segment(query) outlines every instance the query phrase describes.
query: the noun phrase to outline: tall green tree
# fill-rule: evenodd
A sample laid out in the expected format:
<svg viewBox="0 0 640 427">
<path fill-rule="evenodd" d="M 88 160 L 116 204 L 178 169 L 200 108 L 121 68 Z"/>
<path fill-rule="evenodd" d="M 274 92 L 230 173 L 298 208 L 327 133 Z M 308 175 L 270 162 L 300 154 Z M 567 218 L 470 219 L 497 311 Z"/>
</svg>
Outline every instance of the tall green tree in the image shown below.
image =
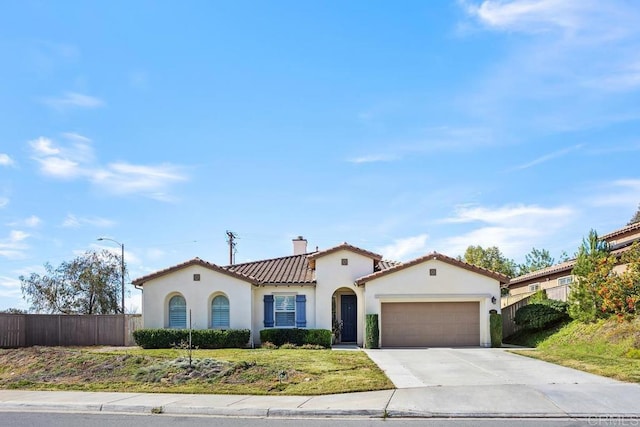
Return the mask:
<svg viewBox="0 0 640 427">
<path fill-rule="evenodd" d="M 571 291 L 568 297 L 569 313 L 573 318 L 584 322 L 592 321 L 602 315 L 602 298 L 598 291 L 612 273 L 613 265 L 608 262 L 609 247 L 607 242 L 600 240 L 596 231 L 591 230 L 578 249 L 576 260 L 572 273 L 576 277 L 576 281 L 571 287 Z"/>
<path fill-rule="evenodd" d="M 514 277 L 517 270 L 517 264 L 511 259 L 509 259 L 502 254 L 498 247 L 494 246 L 485 249 L 480 246 L 475 246 L 471 245 L 466 250 L 463 256 L 457 258 L 468 263 L 500 273 L 504 274 L 509 277 Z"/>
<path fill-rule="evenodd" d="M 634 215 L 630 220 L 627 225 L 631 225 L 640 222 L 640 205 L 639 203 L 638 209 Z"/>
<path fill-rule="evenodd" d="M 518 266 L 518 274 L 520 275 L 539 270 L 554 265 L 555 260 L 550 254 L 548 250 L 544 249 L 539 250 L 534 247 L 525 257 L 525 263 Z"/>
<path fill-rule="evenodd" d="M 114 314 L 122 311 L 119 303 L 121 292 L 121 258 L 106 250 L 100 252 L 90 251 L 69 261 L 62 262 L 58 267 L 54 268 L 48 263 L 44 265 L 46 274 L 42 275 L 33 273 L 29 276 L 20 276 L 21 288 L 24 298 L 30 302 L 32 311 L 50 313 L 77 314 Z"/>
</svg>

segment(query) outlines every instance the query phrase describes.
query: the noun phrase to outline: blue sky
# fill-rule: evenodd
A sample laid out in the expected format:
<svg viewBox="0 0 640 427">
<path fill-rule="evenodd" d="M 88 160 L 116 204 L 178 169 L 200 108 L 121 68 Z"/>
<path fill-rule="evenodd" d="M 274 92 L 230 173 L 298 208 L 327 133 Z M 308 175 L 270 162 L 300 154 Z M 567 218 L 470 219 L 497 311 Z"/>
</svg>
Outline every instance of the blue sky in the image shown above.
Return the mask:
<svg viewBox="0 0 640 427">
<path fill-rule="evenodd" d="M 93 248 L 120 251 L 116 245 L 95 240 L 102 235 L 124 243 L 130 279 L 196 257 L 222 265 L 229 262 L 225 230 L 238 233 L 236 262 L 289 255 L 294 236 L 306 236 L 310 249 L 330 247 L 345 241 L 396 260 L 407 260 L 435 250 L 456 257 L 469 245 L 496 246 L 520 263 L 531 247 L 572 254 L 591 227 L 603 234 L 627 224 L 640 202 L 640 5 L 634 2 L 592 0 L 272 2 L 159 1 L 53 2 L 27 1 L 4 4 L 0 24 L 0 308 L 29 306 L 21 299 L 19 275 L 42 271 L 45 261 L 55 265 Z M 131 289 L 127 309 L 140 310 L 140 292 Z"/>
</svg>

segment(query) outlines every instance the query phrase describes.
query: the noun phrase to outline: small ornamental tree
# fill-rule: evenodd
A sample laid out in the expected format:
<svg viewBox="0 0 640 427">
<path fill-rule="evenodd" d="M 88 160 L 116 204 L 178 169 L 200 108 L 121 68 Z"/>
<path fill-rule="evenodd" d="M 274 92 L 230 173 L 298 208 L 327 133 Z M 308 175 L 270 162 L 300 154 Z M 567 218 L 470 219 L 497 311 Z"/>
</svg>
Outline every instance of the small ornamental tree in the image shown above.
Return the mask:
<svg viewBox="0 0 640 427">
<path fill-rule="evenodd" d="M 618 274 L 614 273 L 608 275 L 605 281 L 598 291 L 598 294 L 602 301 L 600 309 L 603 312 L 611 313 L 617 316 L 619 320 L 632 317 L 640 313 L 640 243 L 636 242 L 632 246 L 622 257 L 622 262 L 627 264 L 624 272 Z M 602 268 L 612 272 L 616 262 L 615 255 L 611 255 L 603 265 Z"/>
<path fill-rule="evenodd" d="M 602 308 L 602 297 L 599 293 L 600 288 L 612 271 L 612 266 L 607 262 L 608 252 L 608 244 L 600 240 L 596 231 L 592 229 L 587 238 L 583 239 L 583 243 L 579 249 L 572 273 L 577 279 L 571 287 L 571 291 L 568 298 L 569 306 L 569 313 L 572 318 L 585 322 L 589 322 L 603 316 Z"/>
</svg>

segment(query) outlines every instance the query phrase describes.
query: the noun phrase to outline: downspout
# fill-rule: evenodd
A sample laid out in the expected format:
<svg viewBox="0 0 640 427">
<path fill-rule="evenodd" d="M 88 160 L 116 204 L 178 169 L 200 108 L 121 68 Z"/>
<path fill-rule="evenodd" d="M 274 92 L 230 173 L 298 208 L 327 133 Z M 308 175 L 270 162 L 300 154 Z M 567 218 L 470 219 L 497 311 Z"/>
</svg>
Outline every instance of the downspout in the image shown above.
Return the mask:
<svg viewBox="0 0 640 427">
<path fill-rule="evenodd" d="M 251 305 L 250 310 L 251 308 L 250 323 L 250 338 L 251 348 L 255 350 L 255 345 L 253 333 L 254 323 L 254 308 L 255 290 L 258 286 L 256 284 L 252 284 L 251 291 Z"/>
</svg>

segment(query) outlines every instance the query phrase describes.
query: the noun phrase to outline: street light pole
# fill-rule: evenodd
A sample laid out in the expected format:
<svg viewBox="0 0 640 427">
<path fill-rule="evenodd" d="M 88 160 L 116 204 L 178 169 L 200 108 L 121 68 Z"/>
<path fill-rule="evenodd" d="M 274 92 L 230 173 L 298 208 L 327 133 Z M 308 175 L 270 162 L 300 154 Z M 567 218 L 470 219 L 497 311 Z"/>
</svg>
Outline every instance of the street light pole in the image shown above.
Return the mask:
<svg viewBox="0 0 640 427">
<path fill-rule="evenodd" d="M 124 248 L 124 244 L 110 238 L 101 237 L 96 240 L 101 241 L 110 241 L 117 244 L 121 247 L 121 309 L 123 316 L 123 345 L 126 345 L 126 329 L 125 306 L 125 269 Z"/>
</svg>

